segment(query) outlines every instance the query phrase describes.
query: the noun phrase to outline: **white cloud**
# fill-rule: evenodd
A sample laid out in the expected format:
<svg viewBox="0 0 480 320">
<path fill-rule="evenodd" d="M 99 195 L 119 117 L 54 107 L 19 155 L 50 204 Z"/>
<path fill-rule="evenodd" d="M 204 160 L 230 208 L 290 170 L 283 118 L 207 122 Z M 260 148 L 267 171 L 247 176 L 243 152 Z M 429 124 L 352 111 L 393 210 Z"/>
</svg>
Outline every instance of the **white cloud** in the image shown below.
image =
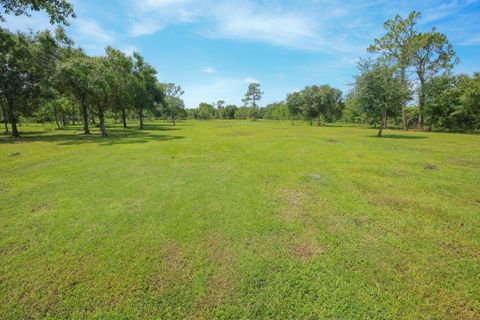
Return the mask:
<svg viewBox="0 0 480 320">
<path fill-rule="evenodd" d="M 103 28 L 97 21 L 89 19 L 76 19 L 72 24 L 76 38 L 83 40 L 89 40 L 98 43 L 112 44 L 116 39 L 116 37 L 114 33 L 110 31 Z"/>
<path fill-rule="evenodd" d="M 130 30 L 130 35 L 134 36 L 134 37 L 153 34 L 154 33 L 162 29 L 163 29 L 164 26 L 157 21 L 153 19 L 144 19 L 143 21 L 135 22 L 131 25 Z"/>
<path fill-rule="evenodd" d="M 247 77 L 244 81 L 244 82 L 249 84 L 252 83 L 260 83 L 260 81 L 254 78 L 249 76 L 250 77 Z"/>
<path fill-rule="evenodd" d="M 231 0 L 216 1 L 210 0 L 199 2 L 191 0 L 131 0 L 129 34 L 133 36 L 151 35 L 171 25 L 182 24 L 195 24 L 191 31 L 200 35 L 211 38 L 264 42 L 280 46 L 301 49 L 320 51 L 338 51 L 349 52 L 360 48 L 350 41 L 339 41 L 338 35 L 326 32 L 326 26 L 336 25 L 338 19 L 347 15 L 349 11 L 344 7 L 336 3 L 324 3 L 313 10 L 307 6 L 294 9 L 270 2 L 260 2 L 248 0 L 240 2 Z"/>
<path fill-rule="evenodd" d="M 202 68 L 202 72 L 210 74 L 215 73 L 218 71 L 215 68 L 211 67 L 207 67 L 203 69 Z"/>
<path fill-rule="evenodd" d="M 76 19 L 72 21 L 70 28 L 71 32 L 69 33 L 74 41 L 88 53 L 95 55 L 102 55 L 106 46 L 114 46 L 117 40 L 117 35 L 113 32 L 106 29 L 99 24 L 96 20 L 90 19 Z"/>
<path fill-rule="evenodd" d="M 133 52 L 137 52 L 139 51 L 137 47 L 136 46 L 128 45 L 129 46 L 125 46 L 120 49 L 121 51 L 127 55 L 131 56 L 132 54 L 133 56 Z"/>
</svg>

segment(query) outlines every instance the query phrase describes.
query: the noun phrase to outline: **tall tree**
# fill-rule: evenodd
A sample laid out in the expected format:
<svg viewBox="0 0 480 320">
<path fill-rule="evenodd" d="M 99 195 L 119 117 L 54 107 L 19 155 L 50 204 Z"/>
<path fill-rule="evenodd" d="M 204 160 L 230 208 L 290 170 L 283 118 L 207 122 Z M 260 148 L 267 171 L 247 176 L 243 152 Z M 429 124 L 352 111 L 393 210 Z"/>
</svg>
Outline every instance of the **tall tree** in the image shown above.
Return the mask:
<svg viewBox="0 0 480 320">
<path fill-rule="evenodd" d="M 89 104 L 89 99 L 91 92 L 91 86 L 90 77 L 94 70 L 94 66 L 90 60 L 91 58 L 87 56 L 79 49 L 71 52 L 70 56 L 58 65 L 58 80 L 62 85 L 62 89 L 65 93 L 69 93 L 77 100 L 80 107 L 80 112 L 82 116 L 84 134 L 90 134 L 89 125 L 89 112 L 88 108 Z"/>
<path fill-rule="evenodd" d="M 127 111 L 133 105 L 134 90 L 132 69 L 133 67 L 132 59 L 120 50 L 110 47 L 106 47 L 107 63 L 113 75 L 111 82 L 111 103 L 115 112 L 120 112 L 122 120 L 122 124 L 125 129 L 127 126 Z"/>
<path fill-rule="evenodd" d="M 136 79 L 133 84 L 134 88 L 134 106 L 138 113 L 140 124 L 140 129 L 144 129 L 144 112 L 148 110 L 153 112 L 157 103 L 160 103 L 163 97 L 163 92 L 160 87 L 156 77 L 157 71 L 152 66 L 145 62 L 143 57 L 139 53 L 135 52 L 133 54 L 133 74 Z"/>
<path fill-rule="evenodd" d="M 406 18 L 402 18 L 400 15 L 396 15 L 394 19 L 387 20 L 384 24 L 385 34 L 379 38 L 374 40 L 374 44 L 369 47 L 367 51 L 374 53 L 379 53 L 389 61 L 394 63 L 399 70 L 401 83 L 403 87 L 408 87 L 407 69 L 412 64 L 412 44 L 413 40 L 417 34 L 415 27 L 420 16 L 420 12 L 412 11 Z M 406 105 L 409 99 L 407 99 L 401 104 L 402 111 L 403 129 L 408 131 L 408 122 L 406 110 Z"/>
<path fill-rule="evenodd" d="M 431 30 L 432 31 L 417 34 L 412 41 L 412 62 L 419 80 L 418 93 L 419 114 L 418 123 L 418 128 L 423 131 L 424 123 L 425 95 L 425 87 L 426 81 L 438 74 L 440 71 L 447 72 L 459 61 L 455 56 L 455 52 L 452 46 L 448 41 L 446 35 L 437 32 L 435 28 Z"/>
<path fill-rule="evenodd" d="M 31 107 L 36 106 L 34 102 L 38 99 L 47 99 L 52 97 L 52 80 L 59 55 L 59 51 L 61 46 L 59 40 L 48 31 L 26 34 L 20 33 L 14 34 L 5 29 L 0 29 L 0 98 L 5 101 L 7 114 L 8 119 L 12 126 L 12 135 L 18 138 L 19 132 L 16 123 L 20 114 L 28 115 L 32 111 Z"/>
<path fill-rule="evenodd" d="M 111 100 L 112 87 L 115 81 L 115 75 L 110 67 L 108 58 L 104 57 L 93 57 L 88 61 L 92 64 L 91 73 L 89 78 L 90 84 L 90 97 L 90 105 L 97 115 L 99 119 L 99 125 L 102 138 L 107 136 L 105 118 L 105 113 Z"/>
<path fill-rule="evenodd" d="M 172 121 L 174 126 L 176 125 L 175 119 L 179 114 L 183 113 L 184 107 L 184 102 L 180 97 L 184 94 L 184 90 L 178 85 L 171 83 L 166 83 L 168 84 L 163 84 L 165 99 L 164 103 L 166 107 L 167 112 Z"/>
<path fill-rule="evenodd" d="M 22 15 L 27 15 L 28 17 L 30 11 L 38 11 L 45 10 L 49 16 L 51 24 L 58 23 L 66 24 L 69 17 L 75 18 L 75 16 L 72 4 L 64 0 L 0 0 L 0 6 L 3 7 L 3 13 L 0 13 L 0 21 L 5 22 L 5 14 L 13 14 L 17 16 Z"/>
<path fill-rule="evenodd" d="M 401 77 L 395 74 L 395 68 L 390 67 L 382 61 L 363 61 L 359 63 L 360 74 L 356 76 L 354 91 L 357 101 L 361 109 L 368 115 L 379 123 L 379 130 L 377 135 L 381 137 L 388 112 L 402 104 L 403 100 L 408 93 L 406 90 L 402 90 Z"/>
<path fill-rule="evenodd" d="M 11 124 L 13 137 L 19 137 L 16 118 L 16 112 L 15 108 L 22 106 L 21 101 L 28 93 L 33 86 L 33 80 L 29 68 L 29 64 L 31 60 L 31 53 L 30 48 L 31 44 L 31 40 L 23 34 L 14 34 L 7 30 L 0 28 L 0 93 L 5 105 L 6 117 Z"/>
<path fill-rule="evenodd" d="M 243 99 L 242 98 L 242 102 L 244 102 L 245 106 L 252 105 L 252 115 L 254 120 L 256 120 L 257 116 L 256 111 L 257 105 L 256 103 L 260 100 L 261 100 L 263 93 L 260 89 L 260 84 L 258 83 L 250 83 Z"/>
</svg>

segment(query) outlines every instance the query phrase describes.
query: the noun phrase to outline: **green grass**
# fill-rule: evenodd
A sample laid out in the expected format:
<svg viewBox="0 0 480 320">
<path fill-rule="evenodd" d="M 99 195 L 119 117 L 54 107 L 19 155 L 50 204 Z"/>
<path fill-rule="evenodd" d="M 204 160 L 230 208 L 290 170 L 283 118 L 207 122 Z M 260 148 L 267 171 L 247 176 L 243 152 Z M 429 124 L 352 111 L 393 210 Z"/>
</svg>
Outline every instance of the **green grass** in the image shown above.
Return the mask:
<svg viewBox="0 0 480 320">
<path fill-rule="evenodd" d="M 149 123 L 145 130 L 110 128 L 110 137 L 81 136 L 79 127 L 61 131 L 46 130 L 40 125 L 23 126 L 24 137 L 12 143 L 5 135 L 0 141 L 0 318 L 97 318 L 101 319 L 160 318 L 237 318 L 436 319 L 480 319 L 480 135 L 386 131 L 384 138 L 375 138 L 376 130 L 351 127 L 310 127 L 300 123 L 294 127 L 285 122 L 215 121 L 187 121 L 175 127 L 161 122 Z"/>
</svg>

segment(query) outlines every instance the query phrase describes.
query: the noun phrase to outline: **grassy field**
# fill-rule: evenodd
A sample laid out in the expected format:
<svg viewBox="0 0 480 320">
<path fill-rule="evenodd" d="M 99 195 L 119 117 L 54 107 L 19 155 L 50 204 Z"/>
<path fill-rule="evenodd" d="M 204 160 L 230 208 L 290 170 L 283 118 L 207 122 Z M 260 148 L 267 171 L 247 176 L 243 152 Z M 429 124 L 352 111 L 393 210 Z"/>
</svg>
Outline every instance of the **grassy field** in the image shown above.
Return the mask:
<svg viewBox="0 0 480 320">
<path fill-rule="evenodd" d="M 141 318 L 236 318 L 435 319 L 480 319 L 480 135 L 386 131 L 384 138 L 375 138 L 376 130 L 351 127 L 309 127 L 302 123 L 292 126 L 287 122 L 213 121 L 186 121 L 175 127 L 162 122 L 148 123 L 145 130 L 110 128 L 110 137 L 82 136 L 78 127 L 60 131 L 46 130 L 40 125 L 23 126 L 24 138 L 13 142 L 5 135 L 0 140 L 0 318 L 78 318 L 120 319 Z"/>
</svg>

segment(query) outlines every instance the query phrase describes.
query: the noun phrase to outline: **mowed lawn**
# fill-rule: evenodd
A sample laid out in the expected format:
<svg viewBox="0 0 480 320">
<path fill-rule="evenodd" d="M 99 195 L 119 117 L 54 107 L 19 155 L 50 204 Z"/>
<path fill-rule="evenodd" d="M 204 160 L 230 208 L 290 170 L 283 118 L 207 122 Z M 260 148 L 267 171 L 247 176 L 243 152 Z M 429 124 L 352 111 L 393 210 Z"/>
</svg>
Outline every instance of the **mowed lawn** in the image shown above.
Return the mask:
<svg viewBox="0 0 480 320">
<path fill-rule="evenodd" d="M 80 126 L 64 130 L 46 130 L 40 125 L 23 125 L 24 137 L 14 143 L 5 135 L 0 138 L 0 318 L 96 318 L 100 319 L 237 318 L 434 319 L 480 319 L 480 135 L 384 131 L 385 137 L 376 139 L 376 130 L 353 127 L 310 127 L 300 122 L 294 126 L 284 121 L 182 121 L 175 127 L 161 121 L 148 123 L 145 130 L 110 127 L 110 136 L 103 139 L 96 134 L 88 137 L 80 135 Z"/>
</svg>

